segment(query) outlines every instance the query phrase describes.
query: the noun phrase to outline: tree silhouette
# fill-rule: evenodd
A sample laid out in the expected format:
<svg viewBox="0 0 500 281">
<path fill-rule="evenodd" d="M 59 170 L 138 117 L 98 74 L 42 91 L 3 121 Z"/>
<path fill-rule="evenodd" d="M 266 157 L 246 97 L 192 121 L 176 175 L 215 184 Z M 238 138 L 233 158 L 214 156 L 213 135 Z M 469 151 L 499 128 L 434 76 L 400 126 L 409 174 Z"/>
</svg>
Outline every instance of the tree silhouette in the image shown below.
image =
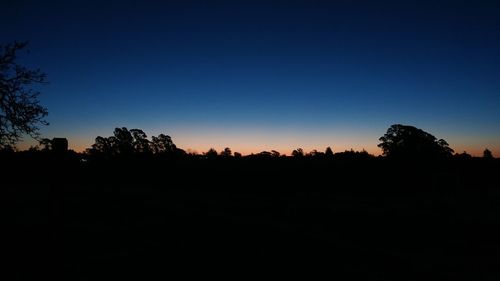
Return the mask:
<svg viewBox="0 0 500 281">
<path fill-rule="evenodd" d="M 177 149 L 176 145 L 173 142 L 170 136 L 163 134 L 161 134 L 157 137 L 153 136 L 151 144 L 153 152 L 156 153 L 170 154 L 174 153 Z"/>
<path fill-rule="evenodd" d="M 231 149 L 228 147 L 226 147 L 221 153 L 220 155 L 223 157 L 231 157 L 232 153 Z"/>
<path fill-rule="evenodd" d="M 132 145 L 135 153 L 151 153 L 150 142 L 147 138 L 147 136 L 142 130 L 138 129 L 131 129 L 130 132 L 132 134 L 133 140 Z"/>
<path fill-rule="evenodd" d="M 325 151 L 325 156 L 329 158 L 332 157 L 333 157 L 334 154 L 331 148 L 332 147 L 327 147 Z"/>
<path fill-rule="evenodd" d="M 492 152 L 488 149 L 486 148 L 483 152 L 483 158 L 488 159 L 493 159 L 493 157 Z"/>
<path fill-rule="evenodd" d="M 218 154 L 216 150 L 214 148 L 210 148 L 205 154 L 206 157 L 209 158 L 216 158 Z"/>
<path fill-rule="evenodd" d="M 302 148 L 297 148 L 297 149 L 292 151 L 292 156 L 295 157 L 302 157 L 304 156 L 304 152 Z"/>
<path fill-rule="evenodd" d="M 121 127 L 123 128 L 115 128 L 114 133 L 114 137 L 110 137 L 110 139 L 116 151 L 121 154 L 129 154 L 133 152 L 134 150 L 134 146 L 133 144 L 134 138 L 131 133 L 126 127 Z"/>
<path fill-rule="evenodd" d="M 271 150 L 271 155 L 276 158 L 279 158 L 281 156 L 280 152 L 279 152 L 275 150 Z"/>
<path fill-rule="evenodd" d="M 47 109 L 40 105 L 38 99 L 39 92 L 35 91 L 30 87 L 34 84 L 46 83 L 46 75 L 37 69 L 35 70 L 29 69 L 17 63 L 17 52 L 23 49 L 27 46 L 27 42 L 15 42 L 0 47 L 0 147 L 13 146 L 20 140 L 24 133 L 36 139 L 39 137 L 39 129 L 38 125 L 48 125 L 44 118 L 48 113 Z"/>
<path fill-rule="evenodd" d="M 460 153 L 457 153 L 453 156 L 459 159 L 461 159 L 468 160 L 472 158 L 472 156 L 465 151 L 463 151 L 463 152 L 459 154 Z"/>
<path fill-rule="evenodd" d="M 109 156 L 135 154 L 175 154 L 173 153 L 182 154 L 186 153 L 182 150 L 178 149 L 169 136 L 161 133 L 158 137 L 153 136 L 152 141 L 148 141 L 146 133 L 140 129 L 131 129 L 130 131 L 125 127 L 121 128 L 115 128 L 113 136 L 107 137 L 98 136 L 91 148 L 86 151 L 90 154 L 103 154 Z"/>
<path fill-rule="evenodd" d="M 113 147 L 113 143 L 111 142 L 109 138 L 101 137 L 102 136 L 97 136 L 94 143 L 89 151 L 91 153 L 98 153 L 107 155 L 111 155 L 115 153 L 115 151 Z"/>
<path fill-rule="evenodd" d="M 260 159 L 268 159 L 272 157 L 273 157 L 272 153 L 268 151 L 262 151 L 255 155 L 255 156 Z"/>
<path fill-rule="evenodd" d="M 382 142 L 378 145 L 382 150 L 384 155 L 389 157 L 413 159 L 418 158 L 429 158 L 451 156 L 453 151 L 445 140 L 441 139 L 437 140 L 434 136 L 422 130 L 412 126 L 396 124 L 391 126 L 383 136 L 378 139 Z"/>
<path fill-rule="evenodd" d="M 315 158 L 321 157 L 319 158 L 324 157 L 325 153 L 319 151 L 315 149 L 312 150 L 312 151 L 307 154 L 307 156 L 312 157 L 317 157 Z"/>
<path fill-rule="evenodd" d="M 52 148 L 52 141 L 50 139 L 46 138 L 41 138 L 43 139 L 39 140 L 39 145 L 42 146 L 42 150 L 45 151 L 50 151 Z"/>
</svg>

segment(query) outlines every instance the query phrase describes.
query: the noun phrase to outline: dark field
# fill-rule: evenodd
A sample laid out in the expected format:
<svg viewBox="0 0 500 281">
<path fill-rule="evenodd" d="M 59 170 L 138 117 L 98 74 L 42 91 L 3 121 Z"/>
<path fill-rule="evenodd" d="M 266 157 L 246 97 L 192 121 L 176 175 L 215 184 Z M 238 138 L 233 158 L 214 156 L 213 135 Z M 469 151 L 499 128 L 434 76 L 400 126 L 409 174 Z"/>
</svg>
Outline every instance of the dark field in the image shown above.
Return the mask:
<svg viewBox="0 0 500 281">
<path fill-rule="evenodd" d="M 156 280 L 169 278 L 180 272 L 185 278 L 194 275 L 240 278 L 252 275 L 274 277 L 303 274 L 310 278 L 318 274 L 329 278 L 373 280 L 498 280 L 500 240 L 500 185 L 497 179 L 500 171 L 500 162 L 496 159 L 450 159 L 440 162 L 418 163 L 391 162 L 382 158 L 360 159 L 299 159 L 289 158 L 267 159 L 126 159 L 83 163 L 74 158 L 49 158 L 36 159 L 3 159 L 2 205 L 6 207 L 4 228 L 8 269 L 14 276 L 5 280 L 19 279 L 34 280 L 46 275 L 52 279 L 73 280 Z"/>
</svg>

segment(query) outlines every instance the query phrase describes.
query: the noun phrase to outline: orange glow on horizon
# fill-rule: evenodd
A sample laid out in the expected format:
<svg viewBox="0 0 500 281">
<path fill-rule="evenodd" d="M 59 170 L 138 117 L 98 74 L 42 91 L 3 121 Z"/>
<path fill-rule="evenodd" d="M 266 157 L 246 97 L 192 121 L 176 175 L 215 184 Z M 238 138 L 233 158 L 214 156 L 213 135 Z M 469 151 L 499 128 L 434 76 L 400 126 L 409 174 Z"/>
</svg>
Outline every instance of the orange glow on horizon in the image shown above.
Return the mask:
<svg viewBox="0 0 500 281">
<path fill-rule="evenodd" d="M 202 154 L 212 148 L 220 152 L 225 148 L 228 147 L 234 152 L 238 152 L 244 155 L 256 154 L 265 151 L 270 151 L 275 150 L 281 153 L 281 154 L 290 155 L 294 149 L 302 148 L 306 154 L 315 149 L 321 152 L 325 151 L 326 147 L 330 146 L 334 153 L 341 152 L 352 149 L 356 151 L 366 150 L 369 153 L 376 156 L 381 155 L 381 150 L 374 144 L 361 147 L 359 146 L 350 146 L 346 144 L 340 145 L 333 143 L 330 145 L 323 145 L 313 146 L 309 145 L 299 146 L 301 145 L 293 146 L 289 145 L 277 146 L 272 146 L 258 145 L 252 146 L 248 144 L 234 144 L 232 145 L 228 142 L 224 145 L 197 144 L 190 142 L 187 146 L 180 142 L 175 142 L 178 147 L 190 153 Z M 92 145 L 93 141 L 78 139 L 73 139 L 69 138 L 69 148 L 77 152 L 83 152 Z M 485 148 L 476 148 L 465 146 L 455 146 L 457 147 L 452 147 L 456 153 L 466 152 L 474 156 L 481 157 Z M 36 145 L 36 142 L 23 142 L 17 147 L 21 150 L 27 150 L 31 146 Z M 495 157 L 500 157 L 500 147 L 488 147 Z"/>
<path fill-rule="evenodd" d="M 244 155 L 256 154 L 261 152 L 274 150 L 289 156 L 294 149 L 302 148 L 306 154 L 315 149 L 323 153 L 329 145 L 335 153 L 353 149 L 357 151 L 365 150 L 371 154 L 377 156 L 383 152 L 377 146 L 379 136 L 354 132 L 347 132 L 341 135 L 310 132 L 308 134 L 291 131 L 280 131 L 252 130 L 248 129 L 228 132 L 220 129 L 204 130 L 171 130 L 171 135 L 176 146 L 188 152 L 194 152 L 200 155 L 212 148 L 220 152 L 227 146 L 234 152 L 238 152 Z M 456 153 L 461 153 L 465 151 L 471 155 L 481 157 L 485 148 L 489 149 L 495 157 L 500 157 L 500 143 L 491 140 L 460 138 L 456 136 L 450 136 L 446 138 Z M 67 136 L 69 143 L 69 148 L 77 152 L 83 152 L 93 144 L 95 137 L 89 137 L 81 135 Z M 38 144 L 33 140 L 27 139 L 18 145 L 19 150 L 25 150 Z M 150 137 L 168 130 L 151 130 L 146 134 Z M 92 134 L 107 136 L 112 135 L 95 132 Z"/>
</svg>

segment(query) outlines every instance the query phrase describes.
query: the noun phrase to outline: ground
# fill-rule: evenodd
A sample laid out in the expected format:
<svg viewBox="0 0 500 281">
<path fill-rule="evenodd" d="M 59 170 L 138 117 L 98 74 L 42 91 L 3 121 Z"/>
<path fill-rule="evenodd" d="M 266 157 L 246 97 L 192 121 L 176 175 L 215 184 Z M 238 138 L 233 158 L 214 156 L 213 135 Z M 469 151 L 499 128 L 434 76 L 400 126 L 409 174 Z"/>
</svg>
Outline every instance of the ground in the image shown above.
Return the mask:
<svg viewBox="0 0 500 281">
<path fill-rule="evenodd" d="M 497 268 L 500 246 L 499 239 L 500 187 L 493 177 L 499 166 L 497 162 L 480 161 L 435 163 L 427 165 L 412 163 L 391 163 L 383 159 L 340 161 L 273 159 L 262 160 L 200 159 L 191 161 L 163 161 L 156 162 L 126 161 L 91 163 L 50 161 L 46 166 L 26 165 L 22 173 L 11 165 L 2 198 L 7 209 L 9 267 L 18 279 L 31 279 L 45 274 L 67 280 L 124 279 L 143 279 L 166 278 L 175 273 L 221 276 L 237 269 L 240 275 L 257 274 L 268 268 L 279 274 L 319 274 L 346 279 L 360 277 L 370 280 L 418 280 L 431 277 L 452 280 L 498 280 Z"/>
</svg>

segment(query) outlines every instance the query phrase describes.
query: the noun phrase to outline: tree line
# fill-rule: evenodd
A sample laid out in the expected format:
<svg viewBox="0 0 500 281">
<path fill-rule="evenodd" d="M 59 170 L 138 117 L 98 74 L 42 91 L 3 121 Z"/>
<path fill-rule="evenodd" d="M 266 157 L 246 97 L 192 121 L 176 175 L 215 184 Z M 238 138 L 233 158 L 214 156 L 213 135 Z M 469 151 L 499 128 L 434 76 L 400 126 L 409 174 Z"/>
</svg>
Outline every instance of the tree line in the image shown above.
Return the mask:
<svg viewBox="0 0 500 281">
<path fill-rule="evenodd" d="M 454 150 L 450 147 L 447 141 L 443 139 L 438 139 L 431 134 L 413 126 L 397 124 L 394 124 L 388 128 L 387 132 L 379 138 L 380 143 L 378 145 L 382 150 L 382 155 L 389 158 L 400 159 L 442 159 L 454 156 L 464 158 L 470 158 L 471 156 L 465 152 L 458 154 L 453 154 Z M 152 137 L 150 141 L 142 129 L 133 129 L 129 130 L 125 127 L 121 128 L 115 128 L 112 136 L 108 137 L 97 136 L 94 143 L 85 153 L 89 155 L 105 155 L 109 156 L 139 154 L 176 155 L 196 155 L 196 153 L 188 153 L 176 146 L 169 135 L 162 134 Z M 302 148 L 298 148 L 292 151 L 291 156 L 298 158 L 305 157 L 328 158 L 335 156 L 351 156 L 357 158 L 366 158 L 375 157 L 364 150 L 360 151 L 351 150 L 334 153 L 331 147 L 327 147 L 324 151 L 319 151 L 315 149 L 307 153 Z M 242 153 L 232 151 L 228 146 L 220 152 L 212 148 L 200 155 L 210 158 L 214 158 L 219 157 L 224 158 L 233 157 L 237 158 L 242 157 Z M 249 155 L 267 158 L 277 158 L 287 156 L 275 150 L 263 151 L 256 154 Z M 486 148 L 483 153 L 483 158 L 493 158 L 492 152 Z"/>
<path fill-rule="evenodd" d="M 112 136 L 107 137 L 97 136 L 94 143 L 84 153 L 90 156 L 106 156 L 111 157 L 120 155 L 124 156 L 129 155 L 154 155 L 177 156 L 202 156 L 206 158 L 231 158 L 229 157 L 240 158 L 244 156 L 241 153 L 232 151 L 228 146 L 219 152 L 216 149 L 212 148 L 202 154 L 198 154 L 193 152 L 188 153 L 184 150 L 177 147 L 174 143 L 169 135 L 161 134 L 157 136 L 152 136 L 150 141 L 144 131 L 140 129 L 127 129 L 125 126 L 120 128 L 115 128 Z M 302 148 L 298 148 L 292 151 L 291 156 L 296 157 L 332 157 L 334 154 L 331 147 L 327 147 L 324 152 L 316 150 L 306 153 Z M 248 156 L 267 158 L 277 158 L 287 156 L 275 150 L 264 151 Z M 371 156 L 365 151 L 357 152 L 352 150 L 344 152 L 345 154 L 362 155 Z M 52 148 L 46 144 L 52 141 L 48 139 L 44 139 L 40 142 L 44 144 L 44 150 L 49 150 Z"/>
<path fill-rule="evenodd" d="M 288 156 L 275 150 L 263 151 L 244 156 L 238 152 L 233 152 L 228 146 L 219 152 L 213 148 L 203 153 L 187 152 L 176 145 L 170 136 L 162 133 L 149 139 L 145 132 L 140 129 L 129 129 L 123 127 L 115 128 L 112 135 L 107 137 L 97 136 L 91 147 L 85 150 L 82 155 L 88 158 L 106 158 L 134 156 L 150 156 L 154 155 L 168 157 L 198 157 L 211 159 L 222 158 L 240 158 L 244 157 L 255 158 L 282 158 Z M 445 159 L 453 157 L 463 159 L 469 159 L 473 157 L 466 152 L 454 154 L 454 151 L 444 139 L 439 139 L 424 130 L 408 125 L 395 124 L 390 126 L 385 134 L 379 138 L 380 143 L 378 145 L 382 151 L 381 157 L 402 160 L 414 160 Z M 301 148 L 294 149 L 290 156 L 294 158 L 305 158 L 330 159 L 334 157 L 338 159 L 367 159 L 376 157 L 365 150 L 358 151 L 350 150 L 334 153 L 332 147 L 327 147 L 324 151 L 314 150 L 306 152 Z M 33 147 L 32 150 L 53 151 L 65 150 L 57 147 L 63 145 L 68 146 L 60 139 L 41 139 L 39 147 Z M 491 150 L 485 149 L 483 153 L 483 158 L 494 159 Z"/>
</svg>

